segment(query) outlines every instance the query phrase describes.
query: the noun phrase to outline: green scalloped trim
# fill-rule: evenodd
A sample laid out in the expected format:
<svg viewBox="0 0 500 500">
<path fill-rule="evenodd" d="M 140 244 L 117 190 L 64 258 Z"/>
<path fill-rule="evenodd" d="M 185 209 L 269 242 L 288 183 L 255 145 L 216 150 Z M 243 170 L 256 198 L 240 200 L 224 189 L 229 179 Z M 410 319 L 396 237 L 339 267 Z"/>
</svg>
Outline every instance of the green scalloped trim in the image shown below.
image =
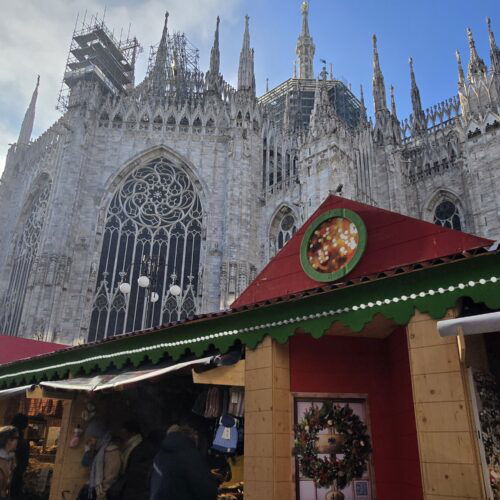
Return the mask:
<svg viewBox="0 0 500 500">
<path fill-rule="evenodd" d="M 38 382 L 55 377 L 66 378 L 68 374 L 77 375 L 82 369 L 87 375 L 93 371 L 104 372 L 112 366 L 120 369 L 130 362 L 135 368 L 148 358 L 154 364 L 167 354 L 175 361 L 188 352 L 200 357 L 212 345 L 221 352 L 225 352 L 238 340 L 248 347 L 255 348 L 267 334 L 282 344 L 297 331 L 305 331 L 315 338 L 319 338 L 337 322 L 352 330 L 354 335 L 370 322 L 375 314 L 380 314 L 400 325 L 406 325 L 417 309 L 436 319 L 442 318 L 448 309 L 454 306 L 461 297 L 469 297 L 477 303 L 483 302 L 491 309 L 500 309 L 500 253 L 491 255 L 485 255 L 411 273 L 400 275 L 339 289 L 326 293 L 274 304 L 211 319 L 205 319 L 160 330 L 123 338 L 84 348 L 17 362 L 13 365 L 0 367 L 0 387 Z M 405 296 L 406 300 L 392 300 Z M 419 296 L 419 292 L 426 293 L 424 297 Z M 416 294 L 414 299 L 409 298 L 411 294 Z M 495 276 L 495 283 L 489 280 Z M 429 289 L 433 291 L 433 295 L 428 294 Z M 472 281 L 474 286 L 467 285 Z"/>
<path fill-rule="evenodd" d="M 365 224 L 358 214 L 348 209 L 341 208 L 327 211 L 320 215 L 310 223 L 302 239 L 300 251 L 300 259 L 301 265 L 305 273 L 314 280 L 321 282 L 331 282 L 339 279 L 350 273 L 356 266 L 359 262 L 365 250 L 367 242 L 367 232 Z M 358 244 L 355 254 L 347 264 L 337 271 L 330 273 L 323 273 L 319 272 L 311 266 L 307 257 L 307 252 L 310 239 L 316 229 L 324 222 L 333 218 L 344 218 L 349 220 L 355 225 L 358 232 Z"/>
</svg>

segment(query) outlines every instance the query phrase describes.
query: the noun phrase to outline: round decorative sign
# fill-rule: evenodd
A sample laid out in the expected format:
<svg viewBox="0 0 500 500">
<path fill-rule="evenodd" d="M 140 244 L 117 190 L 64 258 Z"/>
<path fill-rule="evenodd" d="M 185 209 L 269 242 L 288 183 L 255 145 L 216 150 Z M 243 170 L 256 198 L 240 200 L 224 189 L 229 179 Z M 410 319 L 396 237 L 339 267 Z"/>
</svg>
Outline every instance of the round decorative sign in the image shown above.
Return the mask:
<svg viewBox="0 0 500 500">
<path fill-rule="evenodd" d="M 324 213 L 318 217 L 310 224 L 305 233 L 301 245 L 301 264 L 305 272 L 314 280 L 324 282 L 334 281 L 346 275 L 353 270 L 363 255 L 366 245 L 366 227 L 359 215 L 349 209 L 334 209 Z"/>
</svg>

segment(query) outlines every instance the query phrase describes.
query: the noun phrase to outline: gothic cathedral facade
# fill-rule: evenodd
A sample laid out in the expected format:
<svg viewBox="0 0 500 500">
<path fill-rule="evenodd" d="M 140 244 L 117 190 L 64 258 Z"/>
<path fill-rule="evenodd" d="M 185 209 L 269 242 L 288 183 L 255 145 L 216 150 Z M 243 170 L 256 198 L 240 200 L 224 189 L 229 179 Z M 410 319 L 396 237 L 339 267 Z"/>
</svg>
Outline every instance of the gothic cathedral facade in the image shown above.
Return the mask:
<svg viewBox="0 0 500 500">
<path fill-rule="evenodd" d="M 0 186 L 0 333 L 71 344 L 102 339 L 229 307 L 260 270 L 315 210 L 330 192 L 453 228 L 500 240 L 500 56 L 489 21 L 490 67 L 478 55 L 469 29 L 470 58 L 465 72 L 458 53 L 458 95 L 424 111 L 410 59 L 412 114 L 408 120 L 399 121 L 391 88 L 389 106 L 375 36 L 373 40 L 373 76 L 374 120 L 367 117 L 362 89 L 359 99 L 324 67 L 318 77 L 313 71 L 315 48 L 308 24 L 308 4 L 304 1 L 295 75 L 258 99 L 255 86 L 254 53 L 250 45 L 249 22 L 246 18 L 236 89 L 229 85 L 220 73 L 219 18 L 206 74 L 198 69 L 197 54 L 183 34 L 169 32 L 167 13 L 161 40 L 152 53 L 146 79 L 135 85 L 134 68 L 137 45 L 116 42 L 103 23 L 94 20 L 75 31 L 64 78 L 66 93 L 63 116 L 36 140 L 31 141 L 38 87 L 38 82 L 15 145 L 10 146 Z M 140 275 L 149 279 L 146 287 L 136 285 Z"/>
</svg>

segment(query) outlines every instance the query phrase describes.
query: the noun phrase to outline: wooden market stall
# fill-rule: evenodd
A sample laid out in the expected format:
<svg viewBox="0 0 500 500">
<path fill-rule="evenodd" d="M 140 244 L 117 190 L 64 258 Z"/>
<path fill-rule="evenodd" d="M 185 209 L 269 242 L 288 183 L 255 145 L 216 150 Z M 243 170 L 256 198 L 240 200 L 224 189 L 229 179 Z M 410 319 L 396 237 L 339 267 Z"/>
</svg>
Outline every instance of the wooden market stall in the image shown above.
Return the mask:
<svg viewBox="0 0 500 500">
<path fill-rule="evenodd" d="M 243 446 L 245 499 L 334 499 L 358 500 L 488 498 L 492 484 L 485 470 L 494 471 L 500 456 L 486 456 L 477 432 L 482 430 L 468 369 L 479 364 L 494 374 L 498 356 L 498 344 L 491 340 L 476 349 L 468 339 L 465 358 L 461 336 L 439 336 L 437 321 L 464 316 L 472 305 L 483 309 L 475 314 L 500 310 L 500 252 L 484 239 L 331 195 L 232 305 L 232 311 L 200 316 L 184 322 L 82 346 L 36 359 L 0 366 L 0 389 L 39 383 L 47 389 L 69 392 L 65 402 L 51 498 L 75 498 L 75 484 L 82 484 L 86 473 L 80 466 L 82 449 L 68 447 L 74 428 L 82 423 L 82 413 L 88 410 L 88 397 L 68 387 L 80 378 L 104 384 L 98 399 L 111 415 L 125 402 L 130 411 L 136 411 L 141 402 L 128 396 L 121 383 L 109 386 L 109 378 L 136 376 L 138 372 L 155 371 L 238 350 L 244 353 L 244 363 L 195 374 L 187 364 L 184 371 L 140 381 L 141 392 L 177 390 L 190 409 L 201 391 L 196 386 L 208 388 L 244 384 Z M 493 396 L 485 404 L 500 416 Z M 165 423 L 169 415 L 156 409 Z"/>
</svg>

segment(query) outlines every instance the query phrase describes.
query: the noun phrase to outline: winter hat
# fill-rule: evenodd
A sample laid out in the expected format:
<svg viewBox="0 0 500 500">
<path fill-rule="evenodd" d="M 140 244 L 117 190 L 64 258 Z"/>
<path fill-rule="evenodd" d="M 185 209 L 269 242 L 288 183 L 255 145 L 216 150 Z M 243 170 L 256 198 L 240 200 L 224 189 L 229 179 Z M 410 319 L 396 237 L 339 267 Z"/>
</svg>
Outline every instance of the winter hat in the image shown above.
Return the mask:
<svg viewBox="0 0 500 500">
<path fill-rule="evenodd" d="M 103 438 L 106 434 L 107 430 L 103 422 L 97 419 L 93 419 L 89 421 L 85 430 L 85 439 L 94 438 L 99 439 Z"/>
</svg>

